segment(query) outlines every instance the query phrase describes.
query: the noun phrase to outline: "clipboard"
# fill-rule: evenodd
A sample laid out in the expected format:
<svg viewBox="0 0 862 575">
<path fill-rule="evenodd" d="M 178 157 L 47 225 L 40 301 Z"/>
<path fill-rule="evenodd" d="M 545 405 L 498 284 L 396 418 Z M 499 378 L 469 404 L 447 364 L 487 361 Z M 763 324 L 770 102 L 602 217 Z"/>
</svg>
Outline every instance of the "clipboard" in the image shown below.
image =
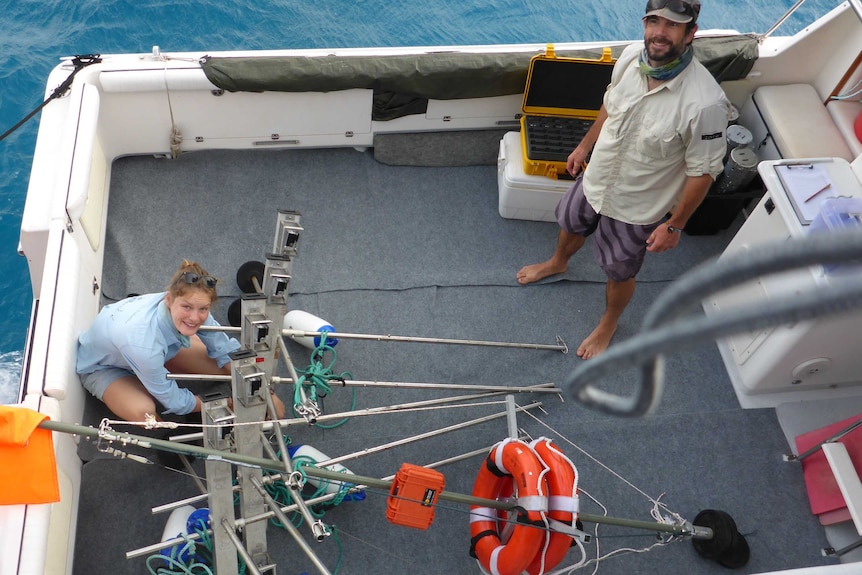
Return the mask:
<svg viewBox="0 0 862 575">
<path fill-rule="evenodd" d="M 775 170 L 785 190 L 796 215 L 802 225 L 809 225 L 817 216 L 824 200 L 839 197 L 839 192 L 824 163 L 820 162 L 781 164 L 775 165 Z"/>
</svg>

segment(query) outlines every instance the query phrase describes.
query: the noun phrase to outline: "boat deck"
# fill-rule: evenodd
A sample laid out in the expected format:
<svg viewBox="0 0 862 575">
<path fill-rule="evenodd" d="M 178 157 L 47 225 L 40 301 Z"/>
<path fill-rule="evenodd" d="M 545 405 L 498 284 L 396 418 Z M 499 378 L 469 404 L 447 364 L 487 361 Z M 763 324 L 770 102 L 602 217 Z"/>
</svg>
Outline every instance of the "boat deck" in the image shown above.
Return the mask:
<svg viewBox="0 0 862 575">
<path fill-rule="evenodd" d="M 486 162 L 471 166 L 386 165 L 376 160 L 372 151 L 320 150 L 217 151 L 189 153 L 173 161 L 151 157 L 127 157 L 113 163 L 103 288 L 105 304 L 129 294 L 161 290 L 183 258 L 196 260 L 221 280 L 216 319 L 227 324 L 226 306 L 241 293 L 235 282 L 236 270 L 248 260 L 263 261 L 272 244 L 278 208 L 301 212 L 304 231 L 293 267 L 288 308 L 313 312 L 343 332 L 551 344 L 559 334 L 573 350 L 595 325 L 604 307 L 604 277 L 593 261 L 591 242 L 573 259 L 567 273 L 530 287 L 518 286 L 514 274 L 523 265 L 547 258 L 558 233 L 554 223 L 508 220 L 498 216 L 496 166 Z M 655 413 L 640 419 L 622 419 L 594 412 L 569 399 L 547 394 L 517 395 L 518 405 L 540 399 L 544 412 L 518 416 L 519 427 L 532 437 L 550 436 L 578 466 L 583 512 L 650 521 L 653 497 L 691 521 L 702 508 L 723 509 L 732 515 L 751 546 L 751 560 L 740 574 L 836 563 L 819 552 L 827 544 L 822 527 L 810 512 L 800 466 L 781 461 L 789 447 L 774 410 L 741 410 L 715 345 L 691 351 L 667 355 L 665 396 Z M 126 560 L 125 552 L 159 541 L 167 516 L 151 514 L 151 507 L 199 493 L 194 480 L 176 471 L 109 458 L 82 444 L 85 463 L 75 558 L 75 573 L 142 573 L 145 559 Z M 326 513 L 324 522 L 335 527 L 339 541 L 314 542 L 305 524 L 299 528 L 330 570 L 344 575 L 375 573 L 478 573 L 469 554 L 469 508 L 453 504 L 438 505 L 434 523 L 426 532 L 393 525 L 385 519 L 386 493 L 370 489 L 364 502 L 345 502 Z M 573 353 L 489 347 L 341 340 L 333 370 L 359 380 L 514 385 L 560 382 L 581 360 Z M 353 418 L 333 430 L 301 425 L 288 428 L 292 443 L 308 443 L 332 458 L 506 409 L 498 404 Z M 494 421 L 344 462 L 345 467 L 362 475 L 381 477 L 395 474 L 402 462 L 425 464 L 493 445 L 508 435 L 505 417 Z M 647 257 L 633 301 L 616 336 L 617 342 L 635 334 L 650 302 L 677 276 L 722 251 L 739 223 L 712 236 L 684 236 L 678 250 Z M 620 553 L 600 562 L 598 573 L 726 573 L 728 569 L 699 557 L 687 540 L 640 553 Z M 658 543 L 654 533 L 601 525 L 587 555 L 591 559 L 625 548 L 642 549 Z M 282 528 L 268 526 L 269 552 L 283 574 L 315 573 L 316 569 Z M 454 394 L 406 389 L 357 389 L 357 409 Z M 442 467 L 448 491 L 470 493 L 482 460 L 477 457 Z M 350 408 L 350 389 L 336 388 L 322 403 L 327 414 Z M 612 376 L 605 384 L 613 389 L 629 389 L 640 376 L 632 369 Z M 289 340 L 288 347 L 297 369 L 309 364 L 310 351 Z M 95 425 L 108 412 L 90 397 L 85 423 Z M 292 390 L 277 391 L 287 402 Z"/>
</svg>

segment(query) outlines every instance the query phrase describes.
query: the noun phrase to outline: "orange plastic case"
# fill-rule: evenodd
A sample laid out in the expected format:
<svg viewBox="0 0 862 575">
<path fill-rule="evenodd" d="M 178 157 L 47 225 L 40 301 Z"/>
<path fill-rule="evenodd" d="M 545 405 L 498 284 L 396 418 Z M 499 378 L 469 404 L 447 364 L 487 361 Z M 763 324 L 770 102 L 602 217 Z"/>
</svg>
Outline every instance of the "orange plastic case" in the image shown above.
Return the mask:
<svg viewBox="0 0 862 575">
<path fill-rule="evenodd" d="M 444 490 L 445 480 L 443 474 L 437 471 L 408 463 L 404 463 L 396 475 L 391 487 L 387 509 L 387 520 L 394 524 L 425 530 L 433 523 L 434 511 L 440 492 Z"/>
<path fill-rule="evenodd" d="M 527 126 L 528 118 L 564 119 L 571 118 L 592 122 L 597 118 L 615 61 L 610 48 L 604 48 L 601 58 L 593 59 L 562 57 L 556 56 L 553 44 L 548 44 L 544 54 L 537 54 L 531 58 L 521 110 L 523 114 L 520 120 L 521 144 L 525 174 L 546 176 L 555 179 L 566 172 L 566 158 L 578 143 L 559 136 L 553 144 L 558 149 L 548 150 L 549 146 L 535 143 Z"/>
</svg>

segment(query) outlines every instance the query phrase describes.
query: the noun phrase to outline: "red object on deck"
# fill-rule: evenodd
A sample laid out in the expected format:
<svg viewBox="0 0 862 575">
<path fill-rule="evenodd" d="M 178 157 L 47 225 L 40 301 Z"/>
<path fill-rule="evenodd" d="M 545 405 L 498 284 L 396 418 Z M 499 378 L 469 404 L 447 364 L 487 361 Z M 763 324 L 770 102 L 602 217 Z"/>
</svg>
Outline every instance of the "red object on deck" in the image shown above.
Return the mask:
<svg viewBox="0 0 862 575">
<path fill-rule="evenodd" d="M 846 504 L 825 455 L 821 450 L 803 459 L 801 463 L 812 513 L 816 515 L 829 514 L 846 508 Z M 862 418 L 861 414 L 800 435 L 796 437 L 797 453 L 802 453 L 833 436 Z M 838 440 L 844 444 L 858 474 L 862 475 L 862 425 Z"/>
<path fill-rule="evenodd" d="M 445 480 L 443 474 L 437 471 L 408 463 L 404 463 L 396 475 L 391 487 L 387 508 L 387 519 L 394 524 L 425 530 L 433 523 L 434 511 L 440 492 L 444 490 Z"/>
</svg>

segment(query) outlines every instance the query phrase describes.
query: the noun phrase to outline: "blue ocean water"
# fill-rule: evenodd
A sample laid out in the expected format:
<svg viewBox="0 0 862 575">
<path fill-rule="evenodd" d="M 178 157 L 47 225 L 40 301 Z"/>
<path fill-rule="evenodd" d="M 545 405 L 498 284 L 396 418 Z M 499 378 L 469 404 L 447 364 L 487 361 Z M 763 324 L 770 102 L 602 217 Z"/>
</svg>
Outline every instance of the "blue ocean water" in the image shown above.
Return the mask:
<svg viewBox="0 0 862 575">
<path fill-rule="evenodd" d="M 5 33 L 0 36 L 0 56 L 3 60 L 0 95 L 0 133 L 11 127 L 43 101 L 48 73 L 63 56 L 92 53 L 149 53 L 155 45 L 163 52 L 256 49 L 521 43 L 534 43 L 641 38 L 644 0 L 435 0 L 319 0 L 311 3 L 292 0 L 81 0 L 74 2 L 55 0 L 7 0 L 0 2 L 0 22 Z M 0 143 L 0 270 L 0 363 L 0 403 L 15 401 L 33 297 L 26 260 L 16 252 L 38 123 L 38 115 Z M 743 32 L 764 32 L 794 4 L 795 0 L 703 0 L 700 28 L 733 29 Z M 810 0 L 778 30 L 789 35 L 840 3 L 836 0 Z"/>
</svg>

